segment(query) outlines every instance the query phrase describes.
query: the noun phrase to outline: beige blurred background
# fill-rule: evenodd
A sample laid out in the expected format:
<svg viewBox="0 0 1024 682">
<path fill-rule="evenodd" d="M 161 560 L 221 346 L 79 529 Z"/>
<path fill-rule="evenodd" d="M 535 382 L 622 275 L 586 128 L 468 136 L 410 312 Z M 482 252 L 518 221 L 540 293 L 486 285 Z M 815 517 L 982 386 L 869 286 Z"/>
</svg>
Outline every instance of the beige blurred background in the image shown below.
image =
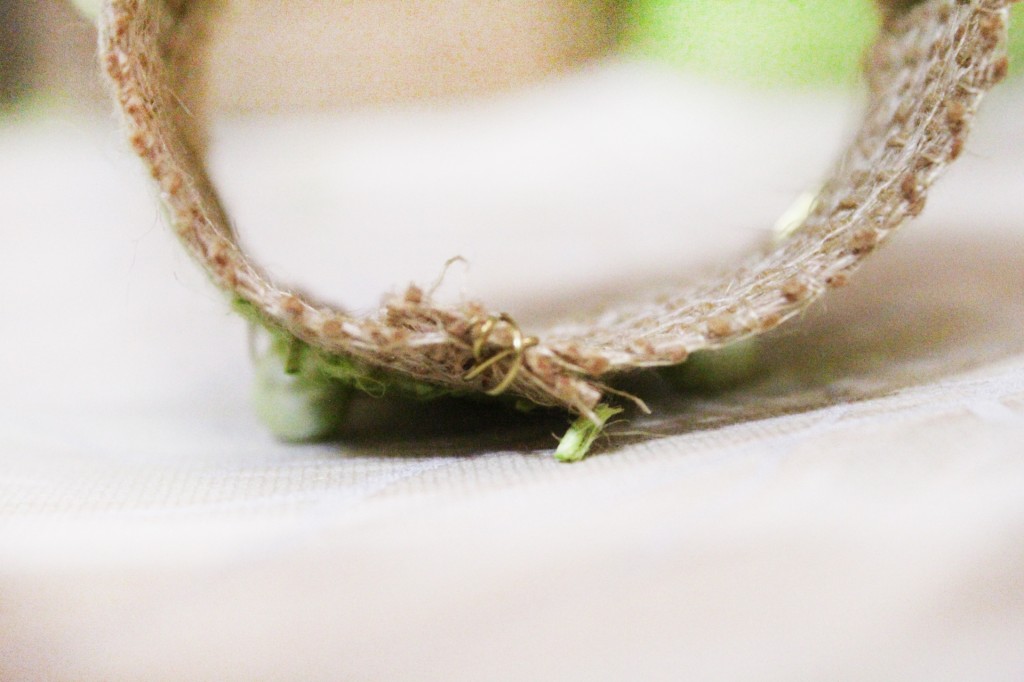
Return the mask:
<svg viewBox="0 0 1024 682">
<path fill-rule="evenodd" d="M 479 2 L 423 0 L 365 0 L 341 3 L 325 0 L 274 2 L 232 0 L 216 4 L 214 27 L 208 41 L 212 99 L 216 110 L 231 112 L 296 111 L 486 93 L 511 89 L 563 71 L 607 52 L 615 45 L 622 18 L 618 0 L 488 0 Z M 23 97 L 45 98 L 76 107 L 98 106 L 104 99 L 95 64 L 95 34 L 89 14 L 95 11 L 95 3 L 83 1 L 77 6 L 67 0 L 1 0 L 0 8 L 2 99 L 9 104 Z"/>
<path fill-rule="evenodd" d="M 280 110 L 286 100 L 290 110 L 454 96 L 512 89 L 577 66 L 612 50 L 640 56 L 684 70 L 764 88 L 853 87 L 859 80 L 860 57 L 879 23 L 874 0 L 820 0 L 814 3 L 701 0 L 560 0 L 554 1 L 364 0 L 341 3 L 319 0 L 274 1 L 229 0 L 216 3 L 218 18 L 211 44 L 217 108 L 230 111 Z M 2 0 L 0 8 L 0 100 L 8 102 L 27 94 L 76 106 L 93 105 L 103 97 L 96 83 L 93 32 L 83 15 L 95 14 L 100 0 Z M 1024 53 L 1024 31 L 1012 30 L 1009 48 L 1017 62 Z M 1014 10 L 1014 24 L 1022 23 L 1024 4 Z"/>
<path fill-rule="evenodd" d="M 570 68 L 611 49 L 617 33 L 616 0 L 479 0 L 475 2 L 424 0 L 368 0 L 340 3 L 329 0 L 302 0 L 286 3 L 270 3 L 257 0 L 231 0 L 220 8 L 210 40 L 212 77 L 217 109 L 230 111 L 297 110 L 468 95 L 512 89 Z"/>
<path fill-rule="evenodd" d="M 67 0 L 0 0 L 0 99 L 7 108 L 23 98 L 50 98 L 59 100 L 62 105 L 96 107 L 105 97 L 97 76 L 95 30 L 92 22 Z"/>
</svg>

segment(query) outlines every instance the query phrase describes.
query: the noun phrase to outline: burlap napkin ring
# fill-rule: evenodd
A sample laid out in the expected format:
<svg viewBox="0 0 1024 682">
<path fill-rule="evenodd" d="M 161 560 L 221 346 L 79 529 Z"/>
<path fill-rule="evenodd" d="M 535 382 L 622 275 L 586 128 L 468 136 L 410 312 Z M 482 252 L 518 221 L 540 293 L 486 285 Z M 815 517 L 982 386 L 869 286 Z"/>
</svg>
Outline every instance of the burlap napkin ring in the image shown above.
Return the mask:
<svg viewBox="0 0 1024 682">
<path fill-rule="evenodd" d="M 604 420 L 595 410 L 608 393 L 607 378 L 634 369 L 679 364 L 695 351 L 716 348 L 768 331 L 800 312 L 830 287 L 841 286 L 864 258 L 886 241 L 896 228 L 922 211 L 932 182 L 963 151 L 967 132 L 984 93 L 1008 73 L 1004 48 L 1009 0 L 930 0 L 887 12 L 879 38 L 865 61 L 870 94 L 860 130 L 833 169 L 805 218 L 792 230 L 721 278 L 605 311 L 586 323 L 567 324 L 526 334 L 511 317 L 474 302 L 442 307 L 416 286 L 386 301 L 371 315 L 357 317 L 273 280 L 243 252 L 204 166 L 203 30 L 210 18 L 209 3 L 196 0 L 108 0 L 101 13 L 101 56 L 131 145 L 150 170 L 175 233 L 193 257 L 246 314 L 295 347 L 314 352 L 317 362 L 336 367 L 336 378 L 356 383 L 380 382 L 421 393 L 437 390 L 461 393 L 507 394 L 538 405 L 560 406 L 600 424 Z"/>
</svg>

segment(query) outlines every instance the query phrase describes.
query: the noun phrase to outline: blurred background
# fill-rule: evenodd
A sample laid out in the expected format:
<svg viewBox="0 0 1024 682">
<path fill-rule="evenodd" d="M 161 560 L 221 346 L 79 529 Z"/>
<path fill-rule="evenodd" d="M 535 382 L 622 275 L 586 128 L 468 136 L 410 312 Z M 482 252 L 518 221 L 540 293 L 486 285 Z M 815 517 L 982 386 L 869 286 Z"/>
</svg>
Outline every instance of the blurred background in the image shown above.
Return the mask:
<svg viewBox="0 0 1024 682">
<path fill-rule="evenodd" d="M 683 70 L 762 87 L 847 87 L 857 82 L 859 59 L 876 26 L 876 14 L 870 0 L 604 0 L 485 2 L 361 2 L 340 4 L 313 0 L 277 3 L 234 0 L 222 4 L 232 19 L 215 39 L 214 69 L 232 75 L 217 87 L 221 108 L 244 110 L 270 108 L 300 87 L 311 105 L 377 102 L 498 90 L 517 86 L 612 51 L 647 57 Z M 107 107 L 96 76 L 93 20 L 98 0 L 0 0 L 0 98 L 6 108 L 52 106 L 87 108 Z M 330 62 L 340 78 L 331 93 L 296 78 L 296 62 L 287 58 L 301 49 L 337 54 Z M 1016 57 L 1024 53 L 1024 31 L 1014 31 L 1011 49 Z M 324 78 L 324 58 L 315 70 L 301 76 Z M 303 35 L 302 41 L 282 42 L 279 34 Z M 288 31 L 265 31 L 274 21 Z M 254 88 L 253 78 L 274 88 Z M 334 12 L 337 24 L 324 20 Z M 1016 15 L 1024 15 L 1024 6 L 1016 7 Z"/>
<path fill-rule="evenodd" d="M 95 55 L 96 39 L 91 19 L 84 15 L 71 2 L 63 0 L 0 0 L 0 99 L 7 110 L 15 106 L 32 107 L 55 105 L 95 108 L 105 97 L 99 81 Z"/>
</svg>

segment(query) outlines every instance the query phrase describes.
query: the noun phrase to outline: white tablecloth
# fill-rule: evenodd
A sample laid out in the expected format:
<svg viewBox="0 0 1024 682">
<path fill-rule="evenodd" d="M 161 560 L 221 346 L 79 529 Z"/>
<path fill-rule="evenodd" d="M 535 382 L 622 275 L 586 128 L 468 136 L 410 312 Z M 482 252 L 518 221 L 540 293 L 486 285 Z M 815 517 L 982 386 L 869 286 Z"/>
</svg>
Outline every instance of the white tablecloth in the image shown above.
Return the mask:
<svg viewBox="0 0 1024 682">
<path fill-rule="evenodd" d="M 112 123 L 53 115 L 0 128 L 3 245 L 0 254 L 0 678 L 53 680 L 1022 679 L 1024 672 L 1024 133 L 1018 122 L 1022 93 L 1011 84 L 989 100 L 964 159 L 938 187 L 926 213 L 843 289 L 762 345 L 761 373 L 742 388 L 715 395 L 684 395 L 648 376 L 632 387 L 651 399 L 654 416 L 636 420 L 580 465 L 558 465 L 550 456 L 562 418 L 508 416 L 479 406 L 361 403 L 340 443 L 303 446 L 275 444 L 250 413 L 246 329 L 171 241 L 149 189 Z M 241 230 L 271 269 L 359 308 L 411 278 L 429 285 L 447 257 L 462 253 L 471 264 L 449 270 L 441 295 L 481 294 L 528 321 L 584 305 L 616 288 L 664 276 L 755 239 L 824 170 L 856 108 L 834 93 L 730 93 L 641 65 L 613 63 L 525 92 L 480 102 L 322 120 L 224 122 L 213 164 Z"/>
</svg>

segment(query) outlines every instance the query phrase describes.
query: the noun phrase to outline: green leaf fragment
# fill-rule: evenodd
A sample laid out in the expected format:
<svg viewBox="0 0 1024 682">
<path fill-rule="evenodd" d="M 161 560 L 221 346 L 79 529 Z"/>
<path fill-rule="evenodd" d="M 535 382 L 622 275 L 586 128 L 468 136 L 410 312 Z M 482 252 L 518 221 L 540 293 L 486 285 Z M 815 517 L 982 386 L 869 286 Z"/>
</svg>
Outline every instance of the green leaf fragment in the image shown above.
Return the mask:
<svg viewBox="0 0 1024 682">
<path fill-rule="evenodd" d="M 283 350 L 278 343 L 256 361 L 256 378 L 254 386 L 254 407 L 257 415 L 275 437 L 288 442 L 306 442 L 322 440 L 335 434 L 343 422 L 353 389 L 316 371 L 311 363 L 303 362 L 303 356 L 308 356 L 302 344 L 296 341 Z"/>
<path fill-rule="evenodd" d="M 270 349 L 255 360 L 256 374 L 254 402 L 257 415 L 278 439 L 290 442 L 305 442 L 321 440 L 335 436 L 343 424 L 349 402 L 357 391 L 379 398 L 393 392 L 405 397 L 426 401 L 447 397 L 454 397 L 483 402 L 500 402 L 520 412 L 531 412 L 541 407 L 528 400 L 511 396 L 489 397 L 474 393 L 431 384 L 382 369 L 368 366 L 356 359 L 311 346 L 270 320 L 253 304 L 236 296 L 232 302 L 234 310 L 257 328 L 263 329 L 270 338 Z M 578 461 L 584 458 L 605 428 L 609 419 L 622 412 L 622 408 L 601 404 L 594 411 L 595 422 L 583 417 L 574 423 L 559 444 L 554 456 L 561 461 Z"/>
<path fill-rule="evenodd" d="M 573 423 L 561 440 L 555 452 L 555 458 L 562 462 L 576 462 L 581 460 L 586 456 L 596 440 L 603 432 L 609 419 L 622 412 L 624 409 L 604 404 L 599 404 L 594 411 L 595 420 L 585 416 L 578 419 Z"/>
<path fill-rule="evenodd" d="M 291 375 L 298 374 L 301 370 L 306 348 L 306 345 L 297 339 L 293 338 L 289 340 L 284 366 L 285 373 Z"/>
<path fill-rule="evenodd" d="M 758 339 L 754 337 L 748 337 L 718 349 L 694 352 L 684 363 L 661 370 L 663 374 L 676 388 L 705 393 L 714 393 L 734 388 L 752 379 L 761 369 Z"/>
</svg>

